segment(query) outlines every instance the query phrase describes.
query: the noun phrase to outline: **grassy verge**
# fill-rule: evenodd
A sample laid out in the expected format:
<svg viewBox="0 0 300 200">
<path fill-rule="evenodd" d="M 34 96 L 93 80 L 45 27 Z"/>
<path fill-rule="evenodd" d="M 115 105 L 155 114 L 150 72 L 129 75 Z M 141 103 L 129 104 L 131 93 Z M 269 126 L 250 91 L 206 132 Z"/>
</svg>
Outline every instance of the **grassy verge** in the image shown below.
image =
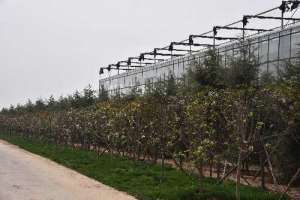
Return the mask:
<svg viewBox="0 0 300 200">
<path fill-rule="evenodd" d="M 95 179 L 105 184 L 126 192 L 142 200 L 218 200 L 228 200 L 235 199 L 235 185 L 231 182 L 225 182 L 224 184 L 218 185 L 214 179 L 206 179 L 200 183 L 196 177 L 189 177 L 177 170 L 167 166 L 165 173 L 165 179 L 161 182 L 161 168 L 157 165 L 151 165 L 114 156 L 106 155 L 99 157 L 93 152 L 57 146 L 52 144 L 46 144 L 39 141 L 30 140 L 17 137 L 7 136 L 0 135 L 0 138 L 18 146 L 31 152 L 48 158 L 67 167 L 71 168 L 85 175 Z M 278 200 L 278 195 L 274 194 L 255 188 L 243 186 L 241 189 L 241 200 Z"/>
</svg>

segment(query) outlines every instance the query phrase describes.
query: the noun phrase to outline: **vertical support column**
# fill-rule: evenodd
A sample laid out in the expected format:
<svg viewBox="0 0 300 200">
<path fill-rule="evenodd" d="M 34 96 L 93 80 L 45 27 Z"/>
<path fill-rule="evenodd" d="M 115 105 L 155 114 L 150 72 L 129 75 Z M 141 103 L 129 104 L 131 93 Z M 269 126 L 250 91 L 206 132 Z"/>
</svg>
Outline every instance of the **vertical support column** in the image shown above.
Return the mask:
<svg viewBox="0 0 300 200">
<path fill-rule="evenodd" d="M 268 37 L 268 44 L 267 57 L 267 71 L 269 74 L 269 70 L 270 58 L 270 54 L 269 56 L 270 52 L 270 34 Z"/>
<path fill-rule="evenodd" d="M 243 23 L 242 37 L 243 42 L 244 44 L 245 38 L 245 26 L 247 26 Z"/>
<path fill-rule="evenodd" d="M 192 45 L 194 44 L 193 37 L 191 34 L 189 37 L 189 46 L 190 52 L 189 52 L 191 56 L 192 52 Z"/>
<path fill-rule="evenodd" d="M 224 65 L 226 69 L 227 65 L 227 48 L 225 45 L 224 52 L 224 58 L 225 56 L 224 61 Z"/>
<path fill-rule="evenodd" d="M 292 52 L 292 35 L 293 29 L 290 29 L 289 37 L 290 41 L 289 52 L 289 62 L 291 62 Z"/>
<path fill-rule="evenodd" d="M 244 63 L 246 60 L 246 48 L 247 48 L 245 44 L 245 24 L 243 24 L 242 37 L 242 47 L 243 55 Z"/>
<path fill-rule="evenodd" d="M 216 46 L 215 48 L 216 42 L 216 38 L 215 38 L 217 34 L 217 29 L 215 26 L 213 29 L 213 49 L 215 52 Z"/>
<path fill-rule="evenodd" d="M 278 42 L 278 50 L 277 54 L 278 52 L 277 57 L 277 70 L 278 72 L 280 65 L 279 67 L 280 63 L 280 56 L 281 42 L 281 32 L 279 32 L 279 36 L 277 37 L 279 37 Z"/>
<path fill-rule="evenodd" d="M 286 1 L 282 1 L 282 3 L 280 7 L 279 8 L 281 11 L 281 19 L 282 17 L 281 22 L 281 29 L 284 29 L 284 14 L 286 11 L 287 6 L 287 2 Z"/>
<path fill-rule="evenodd" d="M 282 16 L 281 23 L 281 28 L 283 31 L 284 27 L 284 19 L 283 21 L 284 15 L 284 11 L 282 11 L 281 18 Z"/>
<path fill-rule="evenodd" d="M 262 64 L 260 62 L 260 38 L 258 38 L 257 41 L 257 51 L 258 56 L 257 59 L 258 57 L 257 61 L 258 59 L 258 64 Z"/>
</svg>

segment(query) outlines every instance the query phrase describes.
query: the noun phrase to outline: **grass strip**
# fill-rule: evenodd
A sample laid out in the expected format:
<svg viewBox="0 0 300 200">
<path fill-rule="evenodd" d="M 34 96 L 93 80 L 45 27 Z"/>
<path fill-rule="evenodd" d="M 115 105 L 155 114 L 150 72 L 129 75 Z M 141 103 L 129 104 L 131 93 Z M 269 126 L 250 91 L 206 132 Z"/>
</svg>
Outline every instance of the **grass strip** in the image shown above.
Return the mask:
<svg viewBox="0 0 300 200">
<path fill-rule="evenodd" d="M 163 179 L 161 177 L 161 167 L 158 165 L 153 165 L 138 161 L 134 161 L 123 157 L 114 156 L 106 154 L 100 157 L 94 152 L 59 146 L 52 144 L 44 143 L 40 141 L 5 135 L 0 134 L 0 138 L 18 146 L 28 151 L 50 159 L 60 164 L 77 171 L 80 173 L 99 181 L 105 184 L 134 196 L 141 200 L 231 200 L 235 199 L 235 185 L 232 181 L 227 181 L 222 184 L 217 184 L 217 180 L 206 178 L 201 182 L 195 177 L 190 177 L 179 171 L 171 167 L 166 167 L 165 171 L 165 175 Z M 280 195 L 256 188 L 245 186 L 241 186 L 241 200 L 278 200 Z"/>
</svg>

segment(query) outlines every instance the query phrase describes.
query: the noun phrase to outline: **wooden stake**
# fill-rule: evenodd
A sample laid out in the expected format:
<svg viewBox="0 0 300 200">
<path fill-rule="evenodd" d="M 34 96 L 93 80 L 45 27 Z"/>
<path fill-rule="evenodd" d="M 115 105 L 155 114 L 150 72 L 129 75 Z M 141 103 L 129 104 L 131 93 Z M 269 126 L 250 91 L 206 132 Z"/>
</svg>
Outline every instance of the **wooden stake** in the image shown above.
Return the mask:
<svg viewBox="0 0 300 200">
<path fill-rule="evenodd" d="M 278 183 L 274 174 L 272 164 L 270 158 L 270 156 L 265 147 L 265 145 L 263 146 L 264 148 L 264 152 L 265 150 L 267 160 L 269 167 L 269 169 L 273 179 L 273 183 L 274 183 L 276 188 L 278 189 Z"/>
<path fill-rule="evenodd" d="M 240 186 L 241 170 L 241 154 L 242 150 L 241 149 L 241 145 L 240 148 L 238 158 L 237 167 L 236 182 L 236 200 L 240 200 Z"/>
<path fill-rule="evenodd" d="M 298 169 L 294 176 L 293 176 L 288 184 L 287 188 L 285 189 L 284 194 L 283 192 L 280 198 L 280 200 L 283 199 L 284 196 L 288 191 L 295 180 L 296 180 L 300 173 L 300 168 L 298 168 Z"/>
<path fill-rule="evenodd" d="M 222 179 L 225 175 L 227 166 L 227 160 L 225 160 L 224 168 L 222 176 Z"/>
<path fill-rule="evenodd" d="M 226 176 L 221 177 L 223 178 L 217 183 L 222 183 L 225 179 L 237 169 L 237 166 L 235 166 L 229 170 L 225 175 Z M 242 162 L 248 158 L 253 152 L 252 151 L 250 152 L 242 159 L 241 158 L 241 162 Z"/>
</svg>

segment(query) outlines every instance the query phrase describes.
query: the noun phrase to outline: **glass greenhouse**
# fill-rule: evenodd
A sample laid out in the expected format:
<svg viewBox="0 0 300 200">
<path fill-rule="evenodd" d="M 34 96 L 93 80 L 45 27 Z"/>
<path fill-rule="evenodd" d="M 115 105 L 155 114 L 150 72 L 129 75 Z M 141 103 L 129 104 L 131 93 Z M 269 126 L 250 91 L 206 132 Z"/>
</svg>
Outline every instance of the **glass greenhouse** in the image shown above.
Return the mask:
<svg viewBox="0 0 300 200">
<path fill-rule="evenodd" d="M 300 40 L 300 25 L 293 24 L 295 25 L 265 33 L 261 33 L 247 37 L 243 43 L 239 41 L 225 43 L 217 46 L 215 50 L 220 57 L 223 65 L 226 66 L 232 58 L 238 56 L 242 45 L 247 46 L 256 57 L 260 67 L 261 72 L 267 71 L 275 74 L 277 70 L 284 62 L 291 62 L 300 56 L 298 56 Z M 99 80 L 99 88 L 105 88 L 109 93 L 111 95 L 118 93 L 127 93 L 133 87 L 137 87 L 143 90 L 146 84 L 153 83 L 160 81 L 164 81 L 168 80 L 171 74 L 176 79 L 181 79 L 193 62 L 202 62 L 205 58 L 207 49 L 204 49 L 198 52 L 179 57 L 174 57 L 168 60 L 150 65 L 123 73 L 105 78 Z"/>
</svg>

